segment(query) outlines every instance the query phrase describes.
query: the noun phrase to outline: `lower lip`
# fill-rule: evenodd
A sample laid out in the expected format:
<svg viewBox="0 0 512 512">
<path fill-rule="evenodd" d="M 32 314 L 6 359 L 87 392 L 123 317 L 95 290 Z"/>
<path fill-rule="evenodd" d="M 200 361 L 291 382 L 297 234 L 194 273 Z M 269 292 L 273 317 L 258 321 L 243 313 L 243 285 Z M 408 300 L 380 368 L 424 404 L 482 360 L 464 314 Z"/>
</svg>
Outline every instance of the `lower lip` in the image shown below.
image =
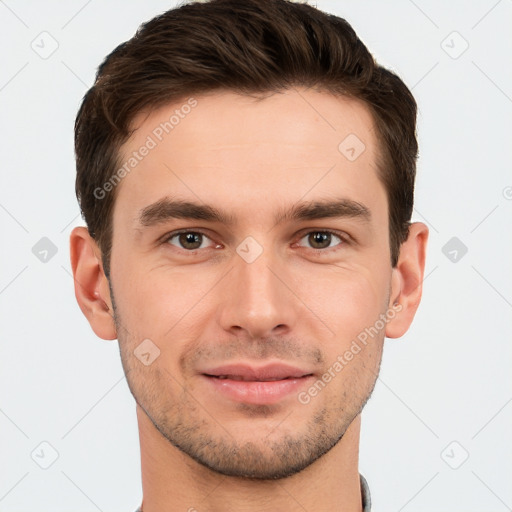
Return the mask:
<svg viewBox="0 0 512 512">
<path fill-rule="evenodd" d="M 312 376 L 286 379 L 275 381 L 244 381 L 227 379 L 223 379 L 202 375 L 216 390 L 232 400 L 249 404 L 274 404 L 293 393 L 296 393 L 312 379 Z"/>
</svg>

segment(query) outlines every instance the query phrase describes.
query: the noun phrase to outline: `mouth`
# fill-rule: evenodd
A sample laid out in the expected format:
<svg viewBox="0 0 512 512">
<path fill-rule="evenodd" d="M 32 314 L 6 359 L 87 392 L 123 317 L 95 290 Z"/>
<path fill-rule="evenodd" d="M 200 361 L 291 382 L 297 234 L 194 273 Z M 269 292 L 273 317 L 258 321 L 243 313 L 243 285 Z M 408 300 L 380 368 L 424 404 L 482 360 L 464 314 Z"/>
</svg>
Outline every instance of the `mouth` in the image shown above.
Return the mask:
<svg viewBox="0 0 512 512">
<path fill-rule="evenodd" d="M 308 376 L 313 374 L 308 374 L 297 377 L 293 377 L 277 378 L 279 377 L 261 378 L 257 379 L 251 378 L 246 378 L 245 376 L 235 375 L 214 375 L 204 374 L 208 377 L 211 377 L 221 379 L 226 379 L 238 381 L 253 382 L 268 382 L 300 378 Z"/>
<path fill-rule="evenodd" d="M 247 364 L 234 364 L 224 365 L 204 370 L 202 373 L 210 377 L 225 379 L 248 381 L 275 381 L 280 380 L 301 378 L 308 375 L 312 375 L 311 371 L 307 369 L 303 369 L 290 365 L 282 363 L 275 363 L 262 366 L 255 366 Z"/>
<path fill-rule="evenodd" d="M 224 399 L 249 404 L 272 404 L 280 402 L 290 395 L 297 392 L 313 378 L 313 373 L 307 369 L 303 369 L 285 364 L 277 363 L 258 367 L 243 364 L 222 366 L 204 370 L 201 374 L 211 386 L 216 395 L 220 394 Z"/>
</svg>

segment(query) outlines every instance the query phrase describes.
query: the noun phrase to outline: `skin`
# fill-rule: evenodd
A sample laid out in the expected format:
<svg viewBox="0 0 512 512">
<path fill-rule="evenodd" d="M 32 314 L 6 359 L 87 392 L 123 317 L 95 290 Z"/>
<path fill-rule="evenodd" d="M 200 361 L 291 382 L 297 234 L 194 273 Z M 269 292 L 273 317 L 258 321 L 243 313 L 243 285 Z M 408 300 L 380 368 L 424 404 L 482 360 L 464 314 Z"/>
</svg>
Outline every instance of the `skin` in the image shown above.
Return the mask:
<svg viewBox="0 0 512 512">
<path fill-rule="evenodd" d="M 71 255 L 77 301 L 95 333 L 102 339 L 118 339 L 127 380 L 136 401 L 140 437 L 144 512 L 193 510 L 214 512 L 227 510 L 250 511 L 362 511 L 358 461 L 361 410 L 370 396 L 378 376 L 384 339 L 401 337 L 409 327 L 420 302 L 428 231 L 423 223 L 413 223 L 395 268 L 391 268 L 387 197 L 377 173 L 378 150 L 372 117 L 363 103 L 300 87 L 259 100 L 225 91 L 196 96 L 197 106 L 119 183 L 113 216 L 114 228 L 110 284 L 104 275 L 98 246 L 82 226 L 71 233 Z M 217 392 L 200 371 L 209 366 L 242 361 L 253 365 L 282 361 L 308 370 L 318 380 L 361 334 L 398 302 L 400 309 L 307 404 L 300 402 L 295 391 L 270 406 L 236 402 Z M 203 220 L 169 219 L 148 228 L 139 225 L 139 211 L 165 196 L 211 205 L 229 213 L 237 221 L 231 225 Z M 275 222 L 275 213 L 304 201 L 330 200 L 344 198 L 365 205 L 371 218 L 346 217 Z M 134 118 L 135 132 L 121 149 L 125 160 L 180 105 L 172 104 Z M 352 162 L 337 149 L 348 134 L 356 134 L 366 149 Z M 161 351 L 150 365 L 142 364 L 133 352 L 147 338 Z M 235 251 L 249 235 L 264 251 L 250 264 Z M 179 229 L 205 233 L 193 251 L 179 236 L 163 240 Z M 340 232 L 319 243 L 313 234 L 328 230 Z M 308 392 L 311 380 L 297 391 Z"/>
</svg>

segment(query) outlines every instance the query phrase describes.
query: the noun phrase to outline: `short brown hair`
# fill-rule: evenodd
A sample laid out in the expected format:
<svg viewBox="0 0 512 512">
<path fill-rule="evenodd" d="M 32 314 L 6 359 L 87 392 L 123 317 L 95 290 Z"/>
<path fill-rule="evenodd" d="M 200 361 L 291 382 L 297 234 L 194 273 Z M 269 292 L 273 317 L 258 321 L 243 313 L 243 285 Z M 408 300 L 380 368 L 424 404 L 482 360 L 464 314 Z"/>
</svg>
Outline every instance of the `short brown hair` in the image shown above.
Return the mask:
<svg viewBox="0 0 512 512">
<path fill-rule="evenodd" d="M 109 277 L 113 230 L 112 215 L 117 186 L 99 200 L 95 191 L 106 183 L 120 165 L 120 148 L 133 131 L 132 121 L 140 111 L 149 111 L 192 95 L 219 90 L 227 90 L 243 94 L 261 94 L 285 90 L 295 86 L 304 86 L 362 100 L 372 113 L 380 146 L 379 177 L 386 188 L 389 210 L 391 265 L 396 267 L 401 244 L 406 240 L 412 213 L 417 152 L 416 127 L 416 103 L 410 91 L 397 75 L 377 64 L 372 56 L 347 21 L 306 4 L 282 0 L 211 0 L 185 4 L 161 14 L 141 25 L 132 39 L 121 44 L 106 57 L 98 69 L 95 82 L 84 97 L 75 122 L 76 192 L 81 211 L 90 234 L 100 246 L 105 274 Z"/>
</svg>

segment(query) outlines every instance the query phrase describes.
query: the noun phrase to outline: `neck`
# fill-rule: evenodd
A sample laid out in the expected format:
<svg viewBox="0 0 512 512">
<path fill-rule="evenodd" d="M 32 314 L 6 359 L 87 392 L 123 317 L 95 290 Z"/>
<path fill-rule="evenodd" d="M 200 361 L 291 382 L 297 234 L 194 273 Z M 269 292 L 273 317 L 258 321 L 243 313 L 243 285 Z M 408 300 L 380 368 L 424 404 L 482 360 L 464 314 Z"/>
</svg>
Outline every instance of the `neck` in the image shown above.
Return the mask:
<svg viewBox="0 0 512 512">
<path fill-rule="evenodd" d="M 158 512 L 164 510 L 171 512 L 225 512 L 227 502 L 230 509 L 242 512 L 268 512 L 272 511 L 291 512 L 299 509 L 326 512 L 361 512 L 362 508 L 358 464 L 360 425 L 360 415 L 357 416 L 337 445 L 304 470 L 290 477 L 277 480 L 254 480 L 227 476 L 214 472 L 198 463 L 169 443 L 154 426 L 142 409 L 137 404 L 137 413 L 140 441 L 143 496 L 143 512 Z"/>
</svg>

